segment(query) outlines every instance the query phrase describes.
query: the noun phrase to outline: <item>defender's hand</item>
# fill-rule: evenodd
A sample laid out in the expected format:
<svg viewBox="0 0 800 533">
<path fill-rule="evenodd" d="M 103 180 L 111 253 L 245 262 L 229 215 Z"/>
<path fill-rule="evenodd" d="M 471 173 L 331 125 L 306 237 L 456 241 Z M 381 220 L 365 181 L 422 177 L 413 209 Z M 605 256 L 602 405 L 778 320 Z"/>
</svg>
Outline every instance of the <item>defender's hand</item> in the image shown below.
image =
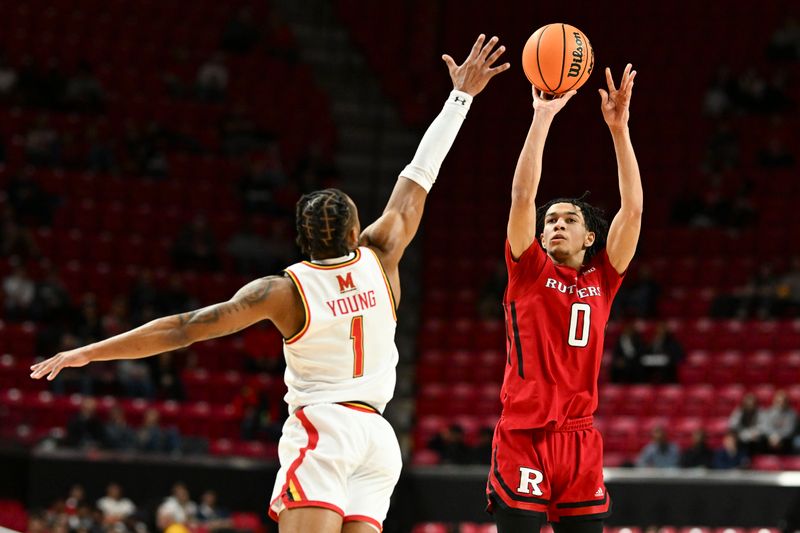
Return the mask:
<svg viewBox="0 0 800 533">
<path fill-rule="evenodd" d="M 62 369 L 68 367 L 82 367 L 89 363 L 90 360 L 83 347 L 69 351 L 60 353 L 46 360 L 31 366 L 31 372 L 30 377 L 34 379 L 39 379 L 47 374 L 47 380 L 52 381 Z"/>
<path fill-rule="evenodd" d="M 629 118 L 629 108 L 636 71 L 632 70 L 632 66 L 629 62 L 625 68 L 619 90 L 616 88 L 609 68 L 605 68 L 606 79 L 608 87 L 608 91 L 599 88 L 599 92 L 601 97 L 601 108 L 604 119 L 609 128 L 613 130 L 618 129 L 622 129 L 627 126 Z"/>
<path fill-rule="evenodd" d="M 442 58 L 448 67 L 454 89 L 465 92 L 474 97 L 484 89 L 492 77 L 510 68 L 510 63 L 505 63 L 496 67 L 491 67 L 505 51 L 505 46 L 501 46 L 492 52 L 498 41 L 498 37 L 493 37 L 484 45 L 485 35 L 481 34 L 474 44 L 468 57 L 461 65 L 457 65 L 451 56 L 444 54 Z"/>
</svg>

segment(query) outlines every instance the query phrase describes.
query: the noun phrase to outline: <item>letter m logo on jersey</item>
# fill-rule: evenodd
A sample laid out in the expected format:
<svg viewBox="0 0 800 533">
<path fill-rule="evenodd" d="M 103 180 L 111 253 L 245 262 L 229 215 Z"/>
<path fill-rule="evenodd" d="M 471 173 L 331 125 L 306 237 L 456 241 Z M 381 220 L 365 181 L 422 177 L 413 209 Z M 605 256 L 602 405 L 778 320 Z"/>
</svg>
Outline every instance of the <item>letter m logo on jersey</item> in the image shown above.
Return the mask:
<svg viewBox="0 0 800 533">
<path fill-rule="evenodd" d="M 341 293 L 356 290 L 356 287 L 353 281 L 352 276 L 352 272 L 348 272 L 343 278 L 340 274 L 336 276 L 339 284 L 339 289 Z"/>
</svg>

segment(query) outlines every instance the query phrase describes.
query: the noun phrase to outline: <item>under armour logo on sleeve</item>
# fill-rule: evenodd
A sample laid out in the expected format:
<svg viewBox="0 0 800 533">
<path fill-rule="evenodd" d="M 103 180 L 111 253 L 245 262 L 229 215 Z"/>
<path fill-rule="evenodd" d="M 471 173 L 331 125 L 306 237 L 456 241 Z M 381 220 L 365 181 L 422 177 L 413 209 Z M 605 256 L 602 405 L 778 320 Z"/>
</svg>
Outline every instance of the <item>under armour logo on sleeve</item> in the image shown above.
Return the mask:
<svg viewBox="0 0 800 533">
<path fill-rule="evenodd" d="M 454 98 L 454 102 L 459 104 L 463 106 L 465 106 L 467 102 L 465 97 L 460 96 L 456 95 Z"/>
</svg>

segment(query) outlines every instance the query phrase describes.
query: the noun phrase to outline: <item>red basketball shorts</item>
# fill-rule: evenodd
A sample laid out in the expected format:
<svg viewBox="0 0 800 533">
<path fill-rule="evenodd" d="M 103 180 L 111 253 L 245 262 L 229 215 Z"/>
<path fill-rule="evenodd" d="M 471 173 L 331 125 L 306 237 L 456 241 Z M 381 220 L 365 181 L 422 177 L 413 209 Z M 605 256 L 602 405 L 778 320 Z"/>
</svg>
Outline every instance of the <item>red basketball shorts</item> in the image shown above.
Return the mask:
<svg viewBox="0 0 800 533">
<path fill-rule="evenodd" d="M 491 468 L 487 485 L 488 511 L 492 512 L 496 504 L 515 511 L 544 514 L 550 522 L 602 519 L 610 515 L 611 501 L 603 481 L 602 459 L 603 451 L 601 434 L 592 426 L 592 417 L 569 420 L 564 426 L 556 430 L 534 429 L 508 429 L 501 416 L 494 434 Z"/>
</svg>

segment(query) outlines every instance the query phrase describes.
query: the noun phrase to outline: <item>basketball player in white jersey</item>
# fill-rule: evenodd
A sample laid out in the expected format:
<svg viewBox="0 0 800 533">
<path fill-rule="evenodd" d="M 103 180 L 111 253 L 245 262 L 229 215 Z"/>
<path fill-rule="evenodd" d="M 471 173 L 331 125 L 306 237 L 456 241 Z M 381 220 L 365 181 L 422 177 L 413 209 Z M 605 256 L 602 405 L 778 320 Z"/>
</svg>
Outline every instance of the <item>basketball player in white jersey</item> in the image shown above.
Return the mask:
<svg viewBox="0 0 800 533">
<path fill-rule="evenodd" d="M 287 400 L 290 412 L 279 445 L 280 468 L 269 507 L 269 515 L 278 520 L 280 532 L 351 533 L 380 531 L 402 464 L 396 435 L 381 414 L 394 392 L 397 351 L 394 343 L 396 306 L 400 298 L 399 261 L 419 226 L 426 197 L 470 107 L 473 97 L 482 91 L 493 76 L 510 68 L 508 63 L 493 67 L 504 51 L 495 36 L 487 42 L 481 34 L 464 63 L 458 66 L 449 55 L 444 56 L 454 87 L 441 112 L 427 130 L 411 163 L 402 172 L 382 216 L 362 232 L 354 201 L 337 189 L 327 189 L 303 196 L 296 206 L 297 242 L 310 260 L 287 267 L 283 276 L 266 277 L 247 284 L 228 301 L 180 315 L 164 317 L 101 342 L 58 354 L 31 367 L 33 378 L 54 379 L 64 367 L 82 367 L 90 362 L 141 358 L 188 346 L 195 342 L 231 334 L 264 319 L 271 320 L 285 338 Z"/>
</svg>

